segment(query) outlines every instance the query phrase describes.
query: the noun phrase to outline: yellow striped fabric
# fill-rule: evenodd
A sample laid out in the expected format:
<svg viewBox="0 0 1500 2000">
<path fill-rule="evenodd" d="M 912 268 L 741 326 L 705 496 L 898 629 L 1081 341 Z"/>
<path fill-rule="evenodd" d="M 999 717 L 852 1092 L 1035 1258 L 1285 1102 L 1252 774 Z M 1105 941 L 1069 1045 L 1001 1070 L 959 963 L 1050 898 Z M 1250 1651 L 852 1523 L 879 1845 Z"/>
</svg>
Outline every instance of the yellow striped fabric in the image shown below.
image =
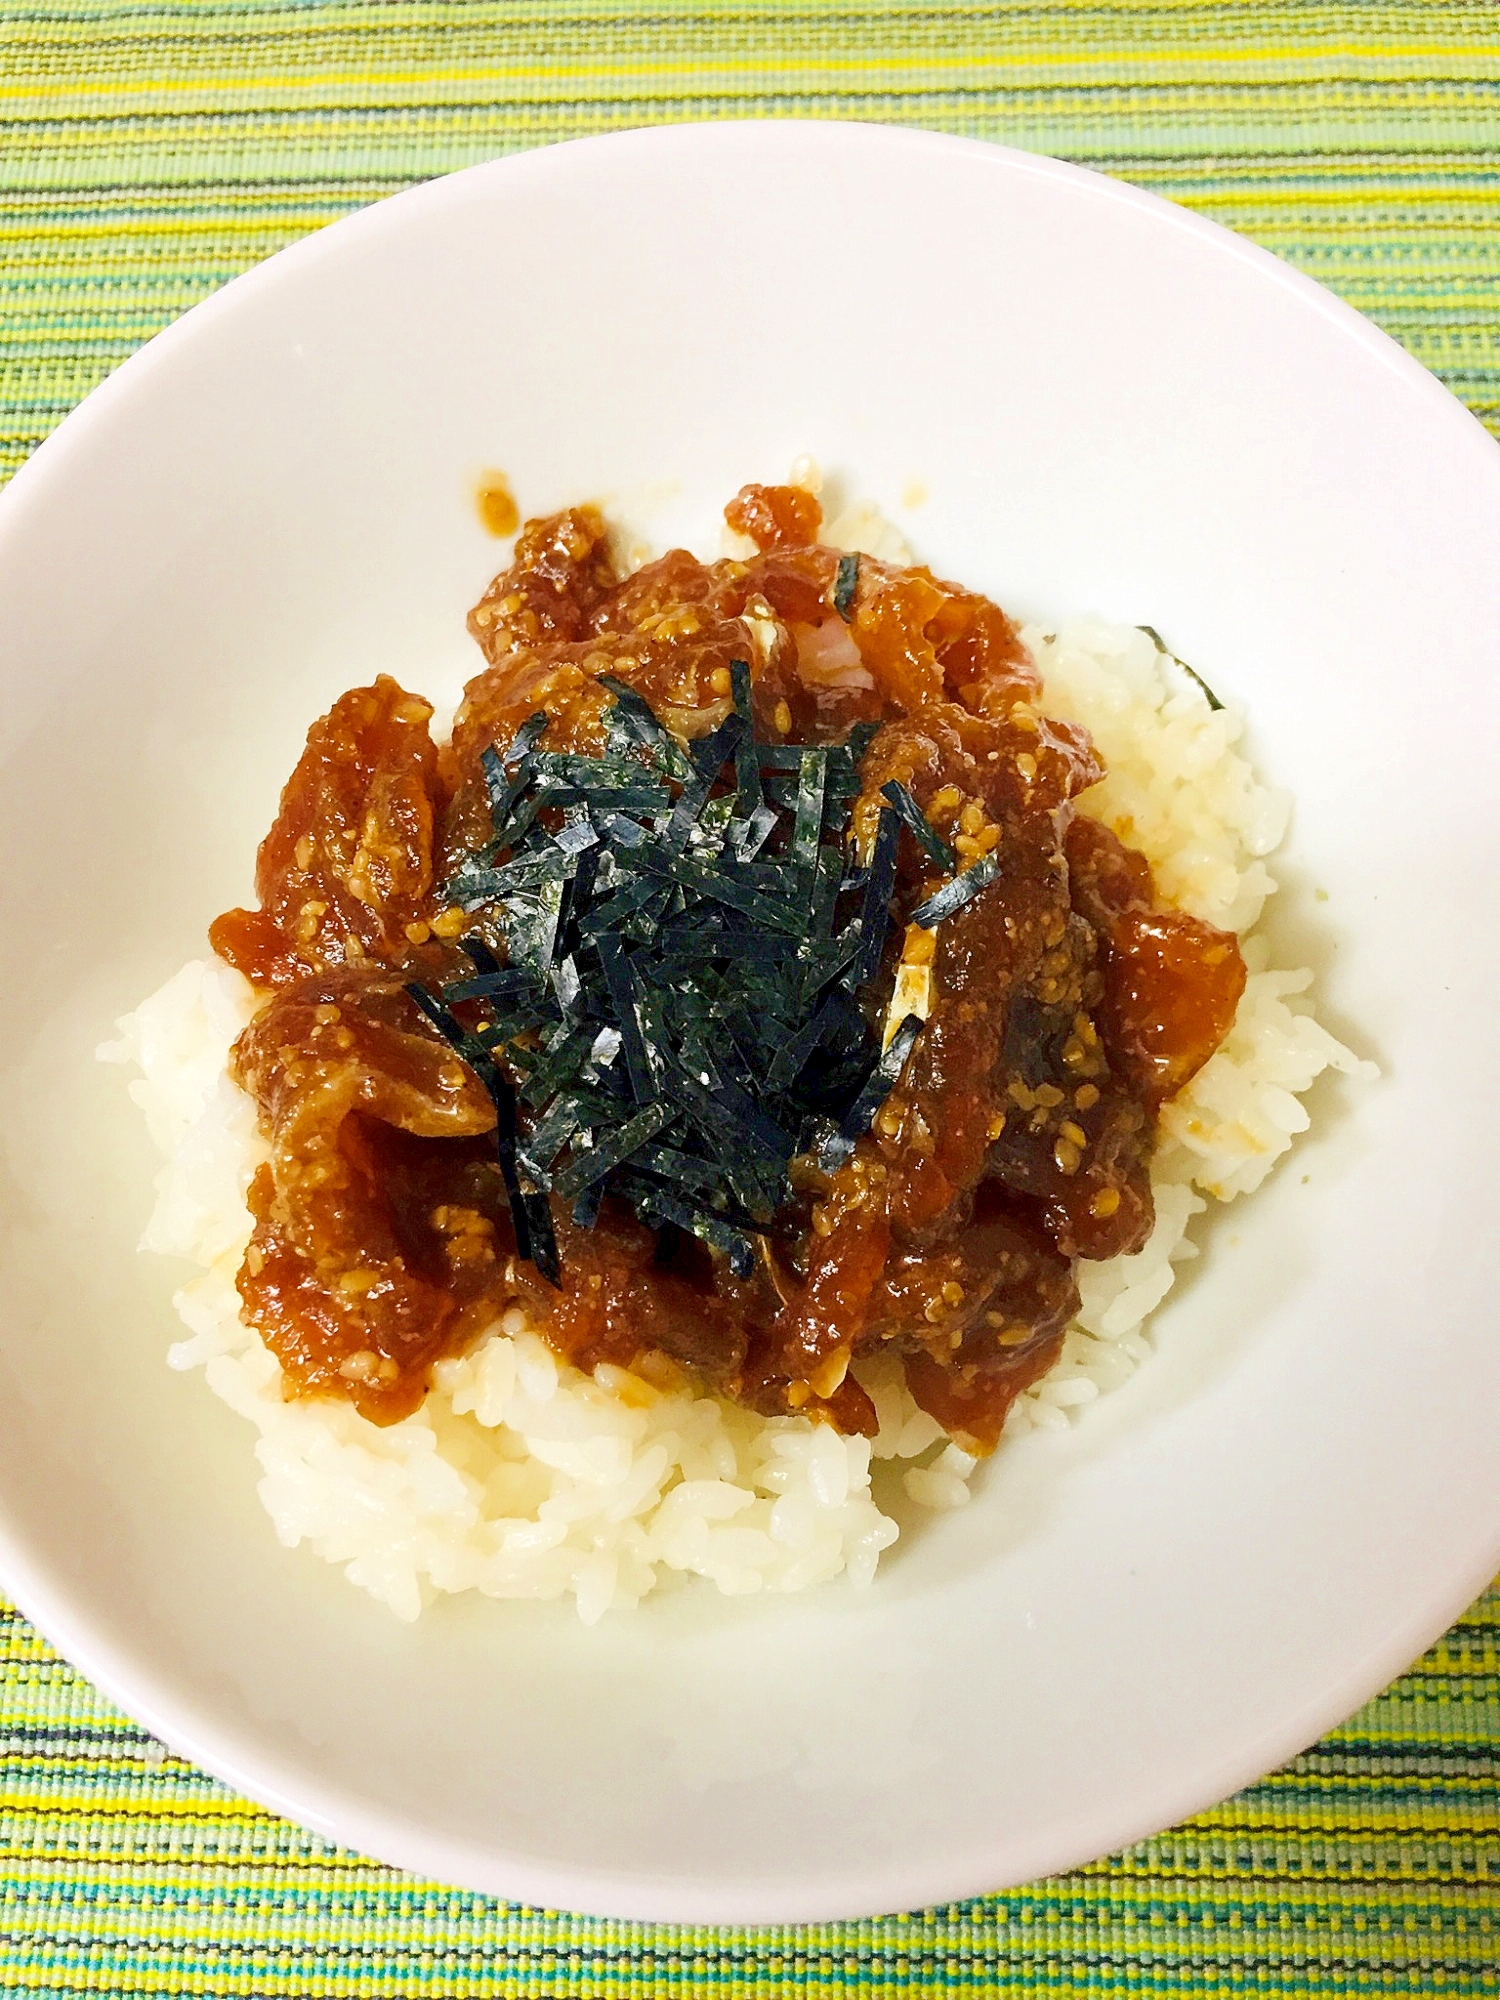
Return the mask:
<svg viewBox="0 0 1500 2000">
<path fill-rule="evenodd" d="M 1500 1715 L 1500 1593 L 1494 1593 L 1388 1694 L 1291 1766 L 1191 1824 L 1082 1871 L 1002 1896 L 874 1921 L 750 1932 L 609 1922 L 508 1906 L 396 1874 L 274 1820 L 161 1750 L 63 1667 L 19 1617 L 0 1618 L 0 1991 L 8 1995 L 209 1995 L 334 2000 L 334 1996 L 508 1996 L 508 2000 L 750 2000 L 795 1993 L 830 2000 L 1094 1999 L 1119 1994 L 1138 2000 L 1302 2000 L 1302 1996 L 1492 1996 L 1500 1957 L 1500 1818 L 1495 1781 Z"/>
<path fill-rule="evenodd" d="M 912 4 L 903 0 L 208 0 L 0 0 L 0 479 L 116 363 L 167 320 L 250 263 L 367 201 L 434 173 L 551 140 L 668 119 L 761 115 L 858 117 L 930 126 L 1059 153 L 1174 196 L 1287 256 L 1379 321 L 1500 432 L 1500 8 L 1491 0 L 1141 0 Z M 271 1818 L 167 1754 L 60 1663 L 19 1616 L 0 1604 L 0 1994 L 248 1996 L 492 1995 L 647 2000 L 659 1995 L 976 1996 L 1482 1995 L 1500 1992 L 1500 1595 L 1493 1592 L 1403 1681 L 1290 1767 L 1187 1826 L 1068 1877 L 969 1904 L 877 1921 L 757 1933 L 608 1923 L 502 1905 L 400 1876 Z"/>
</svg>

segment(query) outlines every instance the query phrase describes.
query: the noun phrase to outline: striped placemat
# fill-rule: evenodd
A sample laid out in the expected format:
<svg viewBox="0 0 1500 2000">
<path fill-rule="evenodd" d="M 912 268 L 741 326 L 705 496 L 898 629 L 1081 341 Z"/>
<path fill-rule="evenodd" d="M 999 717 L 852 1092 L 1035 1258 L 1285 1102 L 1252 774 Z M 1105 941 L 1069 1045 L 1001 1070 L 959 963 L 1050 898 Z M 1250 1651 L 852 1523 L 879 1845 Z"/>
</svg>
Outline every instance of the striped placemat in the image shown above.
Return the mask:
<svg viewBox="0 0 1500 2000">
<path fill-rule="evenodd" d="M 996 138 L 1081 160 L 1189 203 L 1295 261 L 1385 326 L 1500 433 L 1500 27 L 1493 0 L 1288 0 L 930 4 L 793 0 L 163 0 L 140 5 L 0 0 L 0 479 L 116 363 L 165 321 L 250 263 L 358 205 L 421 178 L 527 145 L 663 119 L 748 115 L 857 116 Z M 512 1907 L 396 1874 L 273 1819 L 163 1751 L 60 1663 L 21 1618 L 0 1603 L 0 1993 L 53 1995 L 443 1996 L 868 1995 L 1477 1995 L 1500 1992 L 1500 1592 L 1493 1592 L 1399 1684 L 1295 1764 L 1191 1824 L 1071 1876 L 963 1905 L 860 1923 L 754 1933 L 605 1922 Z"/>
</svg>

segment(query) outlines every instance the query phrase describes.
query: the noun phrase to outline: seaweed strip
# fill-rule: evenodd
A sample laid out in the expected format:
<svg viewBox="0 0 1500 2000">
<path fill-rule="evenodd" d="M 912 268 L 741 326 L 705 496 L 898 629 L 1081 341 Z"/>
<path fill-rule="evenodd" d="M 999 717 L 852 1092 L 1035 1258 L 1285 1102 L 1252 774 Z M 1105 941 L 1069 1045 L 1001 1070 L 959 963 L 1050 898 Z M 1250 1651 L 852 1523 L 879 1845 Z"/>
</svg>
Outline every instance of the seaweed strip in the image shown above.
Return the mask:
<svg viewBox="0 0 1500 2000">
<path fill-rule="evenodd" d="M 525 1141 L 518 1144 L 518 1159 L 543 1192 L 551 1187 L 550 1170 L 558 1155 L 583 1122 L 583 1108 L 573 1096 L 559 1098 Z"/>
<path fill-rule="evenodd" d="M 860 945 L 850 973 L 851 982 L 856 986 L 868 984 L 879 968 L 890 921 L 890 903 L 894 891 L 900 818 L 892 807 L 881 807 L 860 914 Z"/>
<path fill-rule="evenodd" d="M 677 1185 L 695 1188 L 710 1195 L 721 1189 L 722 1175 L 714 1163 L 670 1147 L 648 1144 L 639 1148 L 632 1163 L 633 1169 L 654 1174 Z"/>
<path fill-rule="evenodd" d="M 661 893 L 657 881 L 637 879 L 624 884 L 610 893 L 607 901 L 596 903 L 593 908 L 578 917 L 577 928 L 580 938 L 588 938 L 598 933 L 615 930 Z"/>
<path fill-rule="evenodd" d="M 563 910 L 565 883 L 559 876 L 544 880 L 535 898 L 506 898 L 506 906 L 511 912 L 511 921 L 507 928 L 512 958 L 524 967 L 530 967 L 539 982 L 546 979 L 553 959 Z"/>
<path fill-rule="evenodd" d="M 444 1001 L 416 982 L 409 982 L 404 990 L 437 1030 L 488 1087 L 489 1079 L 488 1073 L 494 1069 L 493 1061 L 484 1045 L 459 1022 Z"/>
<path fill-rule="evenodd" d="M 470 978 L 448 984 L 443 989 L 443 999 L 451 1005 L 473 1000 L 490 1000 L 522 991 L 533 983 L 523 971 L 514 968 L 481 972 Z"/>
<path fill-rule="evenodd" d="M 741 717 L 732 713 L 721 726 L 700 742 L 694 756 L 695 774 L 685 785 L 669 816 L 663 837 L 669 852 L 682 852 L 708 800 L 710 791 L 725 763 L 732 755 L 747 726 Z"/>
<path fill-rule="evenodd" d="M 808 747 L 802 751 L 799 767 L 796 812 L 790 858 L 799 870 L 811 871 L 815 863 L 822 830 L 828 771 L 828 750 Z"/>
<path fill-rule="evenodd" d="M 655 1097 L 654 1079 L 646 1058 L 635 1007 L 634 985 L 626 952 L 618 939 L 606 932 L 599 937 L 596 946 L 615 1008 L 627 1070 L 633 1092 L 638 1102 L 645 1104 Z"/>
<path fill-rule="evenodd" d="M 561 1084 L 577 1075 L 590 1052 L 595 1038 L 594 1030 L 587 1026 L 569 1031 L 565 1024 L 555 1031 L 555 1045 L 547 1047 L 544 1057 L 527 1076 L 521 1093 L 528 1103 L 540 1104 L 549 1100 Z"/>
<path fill-rule="evenodd" d="M 749 663 L 741 658 L 730 661 L 731 686 L 735 713 L 742 721 L 743 729 L 734 749 L 737 800 L 740 818 L 748 821 L 756 814 L 763 801 L 759 763 L 753 730 L 752 683 Z"/>
<path fill-rule="evenodd" d="M 841 556 L 837 568 L 833 592 L 833 605 L 840 618 L 846 623 L 852 623 L 854 599 L 857 591 L 860 565 L 860 554 L 856 551 Z"/>
<path fill-rule="evenodd" d="M 489 746 L 481 752 L 480 761 L 497 838 L 501 836 L 505 822 L 530 779 L 529 762 L 531 752 L 544 733 L 548 723 L 546 712 L 538 711 L 522 724 L 503 753 L 495 746 Z M 518 766 L 514 777 L 506 776 L 506 765 Z"/>
<path fill-rule="evenodd" d="M 606 1179 L 601 1179 L 591 1183 L 575 1201 L 572 1208 L 572 1219 L 577 1228 L 592 1229 L 596 1221 L 606 1188 Z"/>
<path fill-rule="evenodd" d="M 911 913 L 910 922 L 929 931 L 975 897 L 999 875 L 999 861 L 994 853 L 983 856 L 970 867 L 944 884 Z"/>
<path fill-rule="evenodd" d="M 707 964 L 722 960 L 737 960 L 769 965 L 781 965 L 794 958 L 799 950 L 790 935 L 783 933 L 767 935 L 750 931 L 738 932 L 721 929 L 714 935 L 690 935 L 664 941 L 662 948 L 663 963 L 669 963 L 674 969 Z"/>
<path fill-rule="evenodd" d="M 542 1230 L 534 1229 L 532 1212 L 520 1182 L 517 1154 L 517 1100 L 514 1088 L 484 1047 L 460 1025 L 445 1004 L 416 982 L 407 983 L 406 992 L 483 1083 L 496 1111 L 496 1150 L 509 1203 L 520 1257 L 530 1260 L 555 1285 L 560 1275 L 549 1210 Z"/>
<path fill-rule="evenodd" d="M 460 947 L 470 959 L 479 974 L 488 976 L 499 973 L 502 968 L 492 949 L 484 939 L 474 934 L 467 934 L 458 940 Z"/>
<path fill-rule="evenodd" d="M 699 777 L 712 782 L 736 753 L 741 741 L 750 730 L 746 717 L 732 709 L 730 713 L 711 733 L 699 740 L 690 753 Z"/>
<path fill-rule="evenodd" d="M 730 847 L 737 859 L 745 864 L 752 861 L 764 845 L 771 832 L 775 830 L 778 816 L 773 808 L 762 801 L 741 825 L 742 830 L 737 833 L 731 828 Z"/>
<path fill-rule="evenodd" d="M 656 1103 L 646 1106 L 615 1131 L 597 1140 L 593 1146 L 576 1152 L 569 1167 L 553 1178 L 556 1192 L 564 1198 L 576 1198 L 591 1181 L 601 1179 L 628 1158 L 642 1145 L 655 1138 L 677 1115 L 672 1106 Z"/>
<path fill-rule="evenodd" d="M 526 1217 L 526 1254 L 544 1278 L 556 1288 L 561 1286 L 561 1267 L 550 1204 L 545 1192 L 522 1193 L 521 1205 Z"/>
<path fill-rule="evenodd" d="M 802 928 L 803 914 L 798 907 L 779 902 L 747 874 L 739 876 L 702 864 L 690 857 L 660 856 L 643 853 L 637 865 L 644 871 L 740 911 L 775 929 L 796 933 Z"/>
<path fill-rule="evenodd" d="M 748 1278 L 753 1270 L 755 1255 L 753 1244 L 747 1234 L 719 1218 L 679 1200 L 663 1189 L 648 1188 L 639 1197 L 641 1208 L 654 1220 L 671 1223 L 705 1241 L 725 1254 L 735 1275 L 742 1279 Z"/>
<path fill-rule="evenodd" d="M 958 868 L 958 857 L 953 848 L 936 833 L 918 802 L 906 786 L 896 781 L 890 781 L 882 787 L 881 796 L 892 805 L 924 851 L 935 864 L 950 873 Z"/>
<path fill-rule="evenodd" d="M 825 1140 L 819 1152 L 818 1163 L 825 1172 L 833 1172 L 852 1152 L 856 1139 L 867 1130 L 880 1106 L 895 1084 L 918 1037 L 922 1024 L 917 1014 L 906 1014 L 860 1092 L 839 1124 L 835 1134 Z"/>
<path fill-rule="evenodd" d="M 813 1018 L 779 1047 L 765 1081 L 769 1089 L 782 1088 L 794 1082 L 807 1062 L 838 1023 L 847 1019 L 847 1003 L 841 996 L 831 995 L 823 1003 Z"/>
<path fill-rule="evenodd" d="M 651 837 L 649 831 L 635 820 L 621 814 L 615 814 L 604 823 L 603 830 L 608 839 L 627 850 L 635 850 L 646 844 Z"/>
<path fill-rule="evenodd" d="M 582 986 L 576 959 L 570 954 L 558 962 L 554 962 L 551 975 L 552 986 L 566 1017 L 576 1011 L 581 998 Z"/>
<path fill-rule="evenodd" d="M 685 780 L 691 773 L 692 767 L 683 751 L 638 692 L 627 684 L 611 676 L 599 676 L 597 684 L 609 690 L 614 697 L 615 705 L 611 713 L 612 724 L 618 723 L 625 738 L 651 751 L 672 776 Z"/>
<path fill-rule="evenodd" d="M 1142 624 L 1137 627 L 1153 641 L 1159 652 L 1172 659 L 1198 686 L 1207 700 L 1211 711 L 1222 711 L 1225 705 L 1201 675 L 1167 646 L 1159 633 L 1150 625 Z"/>
<path fill-rule="evenodd" d="M 599 835 L 587 817 L 570 818 L 553 837 L 554 845 L 566 854 L 579 855 L 598 843 Z M 578 808 L 569 808 L 570 815 L 582 810 Z"/>
</svg>

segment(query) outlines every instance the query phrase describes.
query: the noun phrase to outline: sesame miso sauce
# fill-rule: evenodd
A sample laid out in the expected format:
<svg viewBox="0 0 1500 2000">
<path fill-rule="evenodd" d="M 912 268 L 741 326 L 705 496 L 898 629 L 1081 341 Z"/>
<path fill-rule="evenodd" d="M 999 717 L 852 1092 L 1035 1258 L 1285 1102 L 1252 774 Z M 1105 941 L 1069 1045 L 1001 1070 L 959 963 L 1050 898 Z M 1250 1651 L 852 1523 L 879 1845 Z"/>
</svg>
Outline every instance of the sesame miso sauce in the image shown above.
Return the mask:
<svg viewBox="0 0 1500 2000">
<path fill-rule="evenodd" d="M 509 481 L 503 473 L 492 471 L 482 477 L 475 490 L 475 505 L 481 522 L 488 533 L 498 539 L 504 539 L 514 534 L 520 524 L 520 514 Z"/>
<path fill-rule="evenodd" d="M 291 1394 L 339 1394 L 381 1424 L 420 1405 L 433 1367 L 519 1303 L 561 1354 L 585 1370 L 609 1360 L 661 1382 L 683 1374 L 759 1412 L 817 1414 L 847 1433 L 876 1428 L 859 1361 L 878 1349 L 900 1356 L 913 1397 L 971 1451 L 992 1449 L 1013 1399 L 1051 1366 L 1078 1303 L 1075 1264 L 1139 1249 L 1154 1220 L 1148 1172 L 1160 1110 L 1228 1032 L 1246 975 L 1234 936 L 1159 903 L 1147 861 L 1076 805 L 1103 770 L 1084 731 L 1042 713 L 1040 684 L 1012 623 L 990 600 L 931 575 L 820 545 L 819 503 L 801 488 L 750 486 L 725 511 L 756 554 L 705 565 L 681 549 L 622 577 L 592 508 L 532 521 L 468 621 L 483 658 L 444 746 L 432 741 L 429 704 L 385 678 L 346 694 L 314 726 L 257 858 L 258 908 L 220 916 L 210 941 L 263 995 L 233 1057 L 271 1146 L 250 1192 L 256 1227 L 238 1280 L 245 1314 L 280 1360 Z"/>
</svg>

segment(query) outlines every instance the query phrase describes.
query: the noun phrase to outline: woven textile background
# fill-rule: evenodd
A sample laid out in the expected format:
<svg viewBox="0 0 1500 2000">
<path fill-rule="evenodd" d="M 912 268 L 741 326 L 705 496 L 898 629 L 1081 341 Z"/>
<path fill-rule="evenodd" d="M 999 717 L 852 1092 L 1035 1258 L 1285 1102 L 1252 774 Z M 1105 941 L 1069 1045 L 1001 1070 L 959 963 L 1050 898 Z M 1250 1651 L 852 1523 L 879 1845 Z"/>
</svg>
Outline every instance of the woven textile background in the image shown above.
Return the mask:
<svg viewBox="0 0 1500 2000">
<path fill-rule="evenodd" d="M 0 0 L 0 479 L 116 363 L 178 311 L 295 237 L 410 182 L 519 147 L 666 118 L 796 114 L 893 120 L 1008 141 L 1084 161 L 1184 201 L 1288 257 L 1380 322 L 1500 432 L 1500 4 L 1289 0 L 961 4 L 764 0 L 143 0 L 136 5 Z M 24 1621 L 0 1604 L 0 1993 L 9 1994 L 653 1996 L 1086 1994 L 1475 1995 L 1500 1989 L 1500 1596 L 1492 1592 L 1417 1668 L 1320 1747 L 1199 1821 L 1069 1877 L 969 1904 L 871 1922 L 754 1934 L 599 1922 L 500 1905 L 398 1875 L 272 1819 L 165 1753 L 61 1665 Z"/>
</svg>

